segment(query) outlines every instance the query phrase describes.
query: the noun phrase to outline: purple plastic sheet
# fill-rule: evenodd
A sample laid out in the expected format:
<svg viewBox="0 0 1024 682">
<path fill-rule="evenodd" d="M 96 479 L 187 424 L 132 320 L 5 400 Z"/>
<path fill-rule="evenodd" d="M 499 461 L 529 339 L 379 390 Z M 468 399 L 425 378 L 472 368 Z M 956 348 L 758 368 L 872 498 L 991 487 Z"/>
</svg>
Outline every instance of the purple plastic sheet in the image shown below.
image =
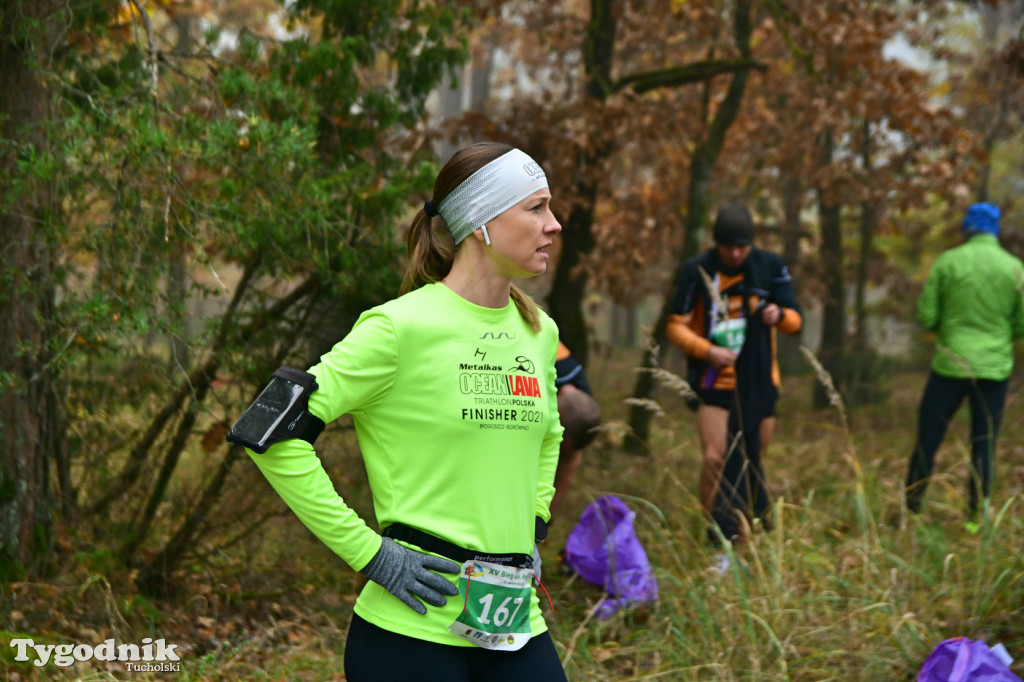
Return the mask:
<svg viewBox="0 0 1024 682">
<path fill-rule="evenodd" d="M 597 618 L 606 619 L 620 608 L 639 603 L 654 601 L 658 595 L 658 586 L 644 548 L 636 536 L 633 523 L 635 515 L 620 498 L 609 495 L 597 498 L 586 507 L 578 523 L 568 536 L 565 553 L 566 562 L 584 579 L 603 588 L 612 597 L 603 601 L 596 612 Z"/>
<path fill-rule="evenodd" d="M 929 655 L 917 677 L 917 682 L 1022 682 L 1021 678 L 1011 672 L 1005 664 L 996 657 L 984 642 L 972 640 L 962 637 L 957 637 L 941 642 Z"/>
</svg>

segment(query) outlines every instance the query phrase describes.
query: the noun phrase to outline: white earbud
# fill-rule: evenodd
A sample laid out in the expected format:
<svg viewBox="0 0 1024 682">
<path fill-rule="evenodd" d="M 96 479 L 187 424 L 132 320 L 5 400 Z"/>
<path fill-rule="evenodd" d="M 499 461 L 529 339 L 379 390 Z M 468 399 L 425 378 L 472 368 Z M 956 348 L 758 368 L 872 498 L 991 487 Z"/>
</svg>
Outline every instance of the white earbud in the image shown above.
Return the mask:
<svg viewBox="0 0 1024 682">
<path fill-rule="evenodd" d="M 490 246 L 491 244 L 487 230 L 486 225 L 482 225 L 481 228 L 485 241 L 486 245 Z"/>
</svg>

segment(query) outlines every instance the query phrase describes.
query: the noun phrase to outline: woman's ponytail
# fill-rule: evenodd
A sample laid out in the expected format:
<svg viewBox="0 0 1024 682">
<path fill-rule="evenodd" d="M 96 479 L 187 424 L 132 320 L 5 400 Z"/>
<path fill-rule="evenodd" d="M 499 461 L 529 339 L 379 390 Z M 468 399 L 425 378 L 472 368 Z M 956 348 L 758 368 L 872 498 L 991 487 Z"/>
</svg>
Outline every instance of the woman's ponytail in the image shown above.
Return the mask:
<svg viewBox="0 0 1024 682">
<path fill-rule="evenodd" d="M 421 208 L 414 218 L 407 235 L 407 245 L 408 261 L 401 288 L 400 293 L 405 294 L 424 285 L 442 280 L 451 270 L 454 257 L 454 243 L 447 230 L 434 230 L 433 219 Z"/>
<path fill-rule="evenodd" d="M 528 322 L 535 333 L 540 331 L 540 322 L 538 308 L 535 302 L 529 295 L 514 284 L 512 284 L 510 290 L 510 296 L 514 302 L 521 316 Z"/>
</svg>

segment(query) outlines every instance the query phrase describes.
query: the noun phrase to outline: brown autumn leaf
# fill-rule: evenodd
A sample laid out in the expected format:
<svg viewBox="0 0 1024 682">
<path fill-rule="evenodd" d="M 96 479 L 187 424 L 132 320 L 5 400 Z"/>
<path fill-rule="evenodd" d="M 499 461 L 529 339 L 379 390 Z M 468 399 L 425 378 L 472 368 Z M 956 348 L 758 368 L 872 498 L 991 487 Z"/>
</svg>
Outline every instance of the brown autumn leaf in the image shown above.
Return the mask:
<svg viewBox="0 0 1024 682">
<path fill-rule="evenodd" d="M 222 421 L 212 425 L 204 435 L 201 442 L 201 446 L 206 453 L 210 454 L 218 450 L 224 443 L 228 432 L 230 428 L 230 423 L 226 421 Z"/>
</svg>

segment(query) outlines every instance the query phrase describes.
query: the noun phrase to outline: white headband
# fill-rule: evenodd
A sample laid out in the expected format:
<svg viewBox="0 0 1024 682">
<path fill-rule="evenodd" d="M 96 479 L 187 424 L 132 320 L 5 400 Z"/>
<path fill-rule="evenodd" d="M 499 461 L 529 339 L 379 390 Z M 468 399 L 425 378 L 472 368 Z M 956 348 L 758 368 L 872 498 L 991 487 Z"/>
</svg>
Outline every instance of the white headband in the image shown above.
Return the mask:
<svg viewBox="0 0 1024 682">
<path fill-rule="evenodd" d="M 533 159 L 519 149 L 513 149 L 479 169 L 452 191 L 440 204 L 437 209 L 452 234 L 455 244 L 459 244 L 471 233 L 519 202 L 541 189 L 548 187 L 545 172 Z"/>
</svg>

